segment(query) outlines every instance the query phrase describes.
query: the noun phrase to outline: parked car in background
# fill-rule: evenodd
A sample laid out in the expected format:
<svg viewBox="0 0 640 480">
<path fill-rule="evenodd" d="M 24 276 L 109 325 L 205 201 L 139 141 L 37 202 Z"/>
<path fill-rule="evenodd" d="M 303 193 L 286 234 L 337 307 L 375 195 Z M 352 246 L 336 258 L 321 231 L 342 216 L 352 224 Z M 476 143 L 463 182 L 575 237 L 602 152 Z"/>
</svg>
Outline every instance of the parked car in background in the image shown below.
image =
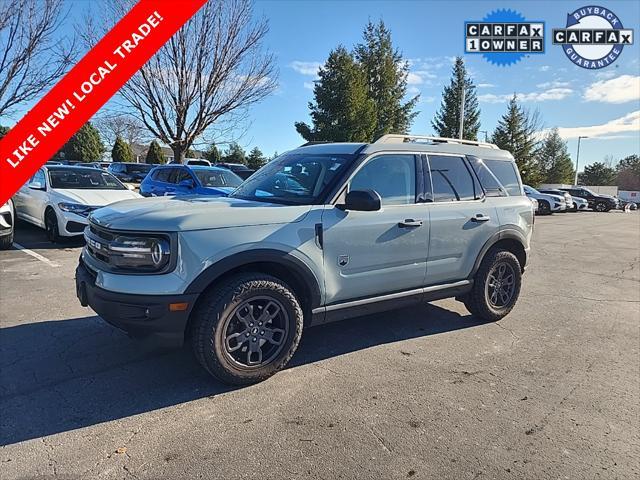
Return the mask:
<svg viewBox="0 0 640 480">
<path fill-rule="evenodd" d="M 14 233 L 15 216 L 13 202 L 14 201 L 10 200 L 0 207 L 0 250 L 10 249 L 13 243 Z"/>
<path fill-rule="evenodd" d="M 227 169 L 233 171 L 237 175 L 243 179 L 243 180 L 249 178 L 256 170 L 249 169 L 246 165 L 242 164 L 234 163 L 227 163 L 221 162 L 223 163 L 216 163 L 214 166 Z"/>
<path fill-rule="evenodd" d="M 566 210 L 564 211 L 569 211 L 573 210 L 573 203 L 572 196 L 567 192 L 556 189 L 544 189 L 541 188 L 537 189 L 540 193 L 555 195 L 565 198 Z"/>
<path fill-rule="evenodd" d="M 308 326 L 453 297 L 460 301 L 479 319 L 495 322 L 509 313 L 518 299 L 532 235 L 533 215 L 531 203 L 523 194 L 520 177 L 512 155 L 494 145 L 472 141 L 387 134 L 374 143 L 328 143 L 300 147 L 276 158 L 226 197 L 151 198 L 118 203 L 92 213 L 86 241 L 76 272 L 76 293 L 81 304 L 90 306 L 106 321 L 136 336 L 160 336 L 164 342 L 191 342 L 196 358 L 209 373 L 229 384 L 248 384 L 263 380 L 287 366 Z"/>
<path fill-rule="evenodd" d="M 72 166 L 84 167 L 93 168 L 102 169 L 102 168 L 99 162 L 80 162 L 76 163 Z"/>
<path fill-rule="evenodd" d="M 523 185 L 525 195 L 538 201 L 538 213 L 541 215 L 548 215 L 553 213 L 566 211 L 567 207 L 566 200 L 564 196 L 542 193 L 534 188 L 527 185 Z"/>
<path fill-rule="evenodd" d="M 226 196 L 244 181 L 232 171 L 223 168 L 174 164 L 163 166 L 155 167 L 147 176 L 140 185 L 140 194 L 147 197 L 152 196 L 183 195 L 203 195 Z"/>
<path fill-rule="evenodd" d="M 17 217 L 44 229 L 50 241 L 55 242 L 64 237 L 81 235 L 88 223 L 87 218 L 92 211 L 103 206 L 122 200 L 140 198 L 138 194 L 130 190 L 111 174 L 105 171 L 93 168 L 60 165 L 62 166 L 42 166 L 27 183 L 14 195 L 15 211 Z"/>
<path fill-rule="evenodd" d="M 559 189 L 567 192 L 572 196 L 576 196 L 587 200 L 590 209 L 600 212 L 607 212 L 618 207 L 618 201 L 613 196 L 601 194 L 598 194 L 583 186 L 575 186 L 568 188 L 561 188 Z"/>
<path fill-rule="evenodd" d="M 532 204 L 533 209 L 534 213 L 538 214 L 538 210 L 539 206 L 538 202 L 535 198 L 529 197 L 528 197 Z"/>
<path fill-rule="evenodd" d="M 195 166 L 211 166 L 211 162 L 207 160 L 203 159 L 188 159 L 185 163 L 186 165 Z"/>
<path fill-rule="evenodd" d="M 117 177 L 121 182 L 136 183 L 141 183 L 154 166 L 151 164 L 122 162 L 113 162 L 108 166 L 108 171 Z"/>
</svg>

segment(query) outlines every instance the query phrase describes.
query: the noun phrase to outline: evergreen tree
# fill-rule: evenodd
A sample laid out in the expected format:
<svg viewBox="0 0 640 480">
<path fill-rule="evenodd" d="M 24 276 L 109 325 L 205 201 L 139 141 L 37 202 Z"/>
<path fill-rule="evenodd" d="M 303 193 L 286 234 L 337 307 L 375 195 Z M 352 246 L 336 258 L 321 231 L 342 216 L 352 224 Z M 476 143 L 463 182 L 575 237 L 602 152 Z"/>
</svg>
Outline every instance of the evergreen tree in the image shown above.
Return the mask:
<svg viewBox="0 0 640 480">
<path fill-rule="evenodd" d="M 234 163 L 247 164 L 246 154 L 243 148 L 237 143 L 233 141 L 229 146 L 221 160 L 226 163 Z"/>
<path fill-rule="evenodd" d="M 344 47 L 340 46 L 331 52 L 325 64 L 319 71 L 319 80 L 315 82 L 314 91 L 314 102 L 309 102 L 309 107 L 313 125 L 312 127 L 303 122 L 296 122 L 295 127 L 299 134 L 307 141 L 365 142 L 372 141 L 376 129 L 375 105 L 368 95 L 365 75 L 356 63 L 352 56 Z"/>
<path fill-rule="evenodd" d="M 640 190 L 640 157 L 637 155 L 630 155 L 621 160 L 616 167 L 617 175 L 616 183 L 619 188 L 623 190 Z"/>
<path fill-rule="evenodd" d="M 166 163 L 166 158 L 159 144 L 156 140 L 153 140 L 150 145 L 145 159 L 145 163 L 150 164 L 162 164 Z"/>
<path fill-rule="evenodd" d="M 464 111 L 464 122 L 462 138 L 468 140 L 476 140 L 480 126 L 480 112 L 476 92 L 476 87 L 468 75 L 462 57 L 457 57 L 454 65 L 450 84 L 444 88 L 441 106 L 431 123 L 438 135 L 442 137 L 459 138 L 461 106 L 463 91 L 465 92 Z"/>
<path fill-rule="evenodd" d="M 579 174 L 578 180 L 581 185 L 594 186 L 605 185 L 614 185 L 616 180 L 616 171 L 602 162 L 596 162 L 585 167 L 583 172 Z"/>
<path fill-rule="evenodd" d="M 111 154 L 112 160 L 114 162 L 134 162 L 134 155 L 132 150 L 129 144 L 121 137 L 117 136 L 114 143 Z"/>
<path fill-rule="evenodd" d="M 9 127 L 4 126 L 0 126 L 0 140 L 8 133 L 9 129 Z"/>
<path fill-rule="evenodd" d="M 247 166 L 251 169 L 257 170 L 263 166 L 267 161 L 267 160 L 261 151 L 258 147 L 254 147 L 247 158 Z"/>
<path fill-rule="evenodd" d="M 65 159 L 75 161 L 90 162 L 101 161 L 105 148 L 98 131 L 90 122 L 86 122 L 71 138 L 64 146 L 62 150 Z"/>
<path fill-rule="evenodd" d="M 507 111 L 500 119 L 492 137 L 492 142 L 502 149 L 511 152 L 519 169 L 524 184 L 535 185 L 539 184 L 541 179 L 540 170 L 534 159 L 537 143 L 535 136 L 537 128 L 536 115 L 532 115 L 518 104 L 516 95 L 514 95 L 508 105 Z"/>
<path fill-rule="evenodd" d="M 215 143 L 212 143 L 208 148 L 206 152 L 205 153 L 205 158 L 210 162 L 213 164 L 221 162 L 222 155 L 221 154 Z"/>
<path fill-rule="evenodd" d="M 375 139 L 387 133 L 407 133 L 413 120 L 417 114 L 414 110 L 420 96 L 418 95 L 405 102 L 407 90 L 408 65 L 398 50 L 393 47 L 390 31 L 381 19 L 376 25 L 369 21 L 363 32 L 363 43 L 356 45 L 354 52 L 355 58 L 365 75 L 368 88 L 368 95 L 375 105 L 375 129 L 370 139 Z"/>
<path fill-rule="evenodd" d="M 543 183 L 560 184 L 573 184 L 575 171 L 573 167 L 573 163 L 568 152 L 566 143 L 560 136 L 556 127 L 546 134 L 536 154 L 536 157 L 541 177 Z"/>
</svg>

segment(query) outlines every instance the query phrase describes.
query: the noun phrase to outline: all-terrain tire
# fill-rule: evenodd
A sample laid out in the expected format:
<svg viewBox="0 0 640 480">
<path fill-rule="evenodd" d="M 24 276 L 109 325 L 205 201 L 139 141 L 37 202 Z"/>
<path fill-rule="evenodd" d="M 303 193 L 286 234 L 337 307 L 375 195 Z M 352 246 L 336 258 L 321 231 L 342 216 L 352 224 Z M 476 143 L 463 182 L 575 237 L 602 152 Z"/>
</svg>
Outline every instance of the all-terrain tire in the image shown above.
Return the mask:
<svg viewBox="0 0 640 480">
<path fill-rule="evenodd" d="M 204 293 L 192 315 L 190 337 L 193 351 L 197 359 L 207 372 L 224 383 L 236 385 L 244 385 L 263 381 L 283 368 L 289 361 L 297 349 L 303 331 L 303 312 L 295 295 L 290 287 L 277 278 L 262 273 L 242 273 L 225 280 Z M 278 305 L 282 313 L 278 320 L 283 322 L 282 329 L 281 348 L 268 363 L 256 365 L 242 365 L 230 352 L 228 332 L 232 321 L 239 324 L 240 313 L 244 305 L 250 305 L 253 300 L 271 302 Z M 254 318 L 257 324 L 252 306 L 249 319 Z M 252 333 L 246 341 L 255 340 Z M 244 333 L 239 338 L 245 342 Z M 248 324 L 242 326 L 248 332 Z M 242 355 L 242 347 L 237 355 Z M 240 343 L 236 340 L 235 348 Z M 266 306 L 262 312 L 270 308 Z M 261 334 L 258 326 L 257 334 Z M 249 343 L 246 348 L 251 348 Z"/>
<path fill-rule="evenodd" d="M 474 283 L 472 289 L 464 299 L 464 303 L 469 312 L 475 316 L 487 321 L 495 321 L 499 320 L 505 316 L 511 311 L 517 300 L 520 292 L 522 275 L 520 263 L 514 254 L 505 250 L 495 249 L 491 249 L 485 256 L 474 278 Z M 509 274 L 513 276 L 513 288 L 510 298 L 504 305 L 497 306 L 491 301 L 488 284 L 494 271 L 502 265 L 506 266 L 505 270 L 509 270 Z"/>
<path fill-rule="evenodd" d="M 0 237 L 0 250 L 7 250 L 11 248 L 13 243 L 14 235 L 13 229 L 10 234 Z"/>
</svg>

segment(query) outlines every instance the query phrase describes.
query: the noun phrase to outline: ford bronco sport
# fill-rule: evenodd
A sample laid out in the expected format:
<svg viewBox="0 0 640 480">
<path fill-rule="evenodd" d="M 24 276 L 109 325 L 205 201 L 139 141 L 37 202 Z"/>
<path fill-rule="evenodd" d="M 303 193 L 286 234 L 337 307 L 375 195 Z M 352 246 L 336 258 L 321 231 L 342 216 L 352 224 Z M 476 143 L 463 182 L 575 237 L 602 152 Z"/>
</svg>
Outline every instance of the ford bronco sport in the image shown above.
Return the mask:
<svg viewBox="0 0 640 480">
<path fill-rule="evenodd" d="M 189 341 L 199 362 L 210 373 L 226 383 L 245 384 L 263 380 L 284 367 L 295 352 L 305 327 L 447 297 L 456 297 L 475 317 L 494 322 L 509 314 L 519 295 L 533 224 L 532 204 L 523 193 L 520 177 L 511 154 L 487 143 L 417 136 L 387 135 L 370 144 L 343 143 L 309 144 L 286 153 L 268 163 L 227 197 L 198 197 L 150 198 L 119 202 L 92 212 L 85 234 L 86 241 L 76 273 L 76 292 L 82 305 L 92 307 L 103 319 L 136 337 L 151 335 L 180 343 Z"/>
</svg>

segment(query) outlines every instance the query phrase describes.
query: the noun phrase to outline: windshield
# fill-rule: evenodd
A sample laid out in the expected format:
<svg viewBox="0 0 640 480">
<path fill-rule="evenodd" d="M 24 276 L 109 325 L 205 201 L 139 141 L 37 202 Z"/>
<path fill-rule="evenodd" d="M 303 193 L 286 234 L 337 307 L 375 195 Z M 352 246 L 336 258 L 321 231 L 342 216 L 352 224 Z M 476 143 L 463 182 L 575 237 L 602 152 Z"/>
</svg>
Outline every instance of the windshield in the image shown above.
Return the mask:
<svg viewBox="0 0 640 480">
<path fill-rule="evenodd" d="M 236 187 L 240 185 L 243 180 L 231 171 L 219 169 L 192 169 L 193 172 L 203 187 Z"/>
<path fill-rule="evenodd" d="M 130 173 L 148 173 L 154 166 L 155 165 L 147 164 L 129 164 L 131 165 L 127 165 L 127 171 Z"/>
<path fill-rule="evenodd" d="M 593 195 L 597 195 L 594 192 L 589 189 L 585 187 L 580 187 L 580 188 L 582 191 L 587 193 L 588 194 Z"/>
<path fill-rule="evenodd" d="M 86 189 L 119 190 L 126 190 L 125 186 L 111 174 L 105 171 L 83 167 L 76 168 L 54 169 L 49 170 L 49 179 L 51 188 L 58 189 Z"/>
<path fill-rule="evenodd" d="M 540 192 L 534 188 L 527 185 L 524 185 L 523 187 L 525 191 L 525 193 L 528 193 L 539 194 Z"/>
<path fill-rule="evenodd" d="M 308 154 L 285 154 L 273 160 L 248 179 L 229 196 L 244 199 L 289 204 L 313 204 L 324 194 L 332 182 L 346 167 L 352 159 L 354 155 Z"/>
</svg>

